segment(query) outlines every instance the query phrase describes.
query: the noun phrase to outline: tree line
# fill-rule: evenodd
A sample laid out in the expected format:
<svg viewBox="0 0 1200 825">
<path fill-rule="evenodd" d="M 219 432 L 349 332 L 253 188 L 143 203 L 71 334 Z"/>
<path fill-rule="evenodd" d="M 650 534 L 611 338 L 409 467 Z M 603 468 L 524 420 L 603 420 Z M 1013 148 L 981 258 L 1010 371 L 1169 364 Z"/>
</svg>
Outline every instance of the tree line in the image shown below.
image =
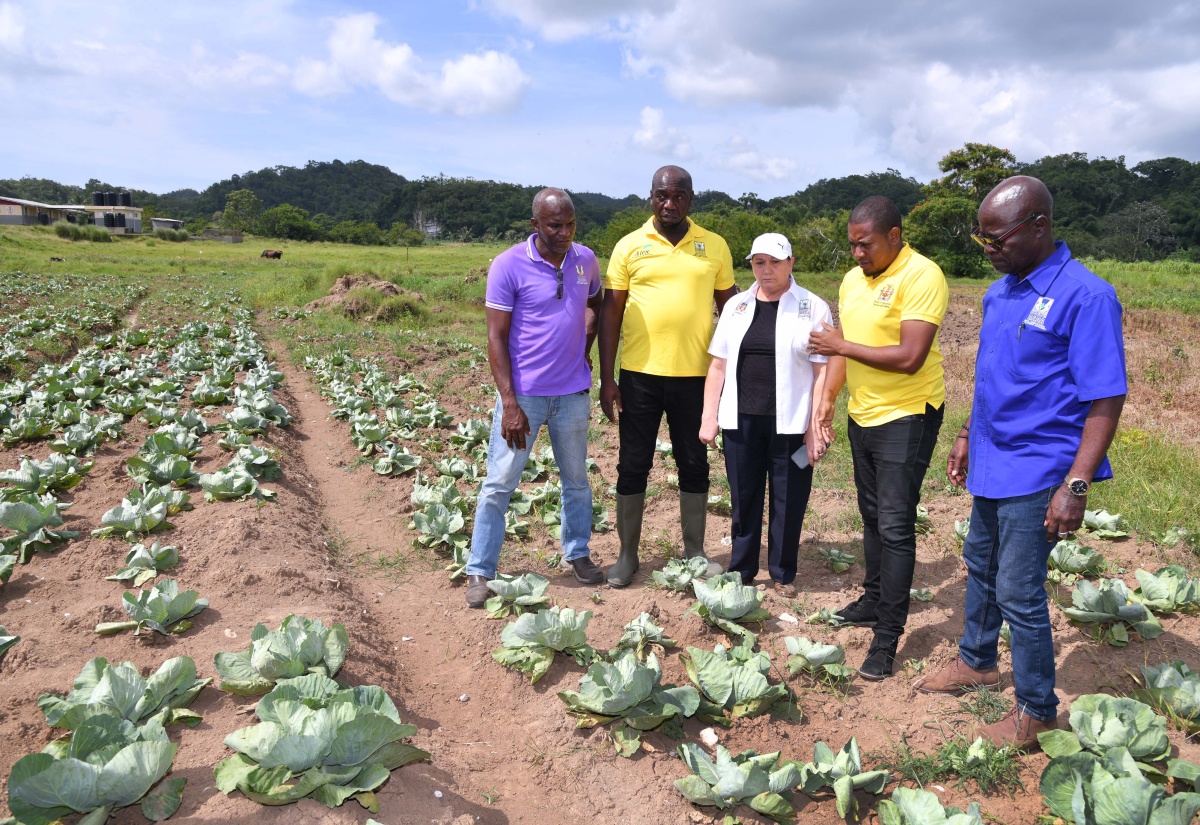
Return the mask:
<svg viewBox="0 0 1200 825">
<path fill-rule="evenodd" d="M 906 238 L 954 275 L 983 276 L 989 269 L 969 237 L 979 202 L 992 185 L 1010 174 L 1023 173 L 1040 177 L 1054 194 L 1057 231 L 1077 255 L 1132 260 L 1156 260 L 1171 256 L 1200 261 L 1200 163 L 1170 157 L 1127 166 L 1124 157 L 1106 158 L 1071 152 L 1020 163 L 1010 151 L 987 144 L 969 143 L 941 158 L 941 176 L 925 184 L 894 170 L 820 180 L 793 194 L 765 200 L 752 191 L 735 198 L 721 191 L 698 191 L 692 210 L 697 221 L 727 238 L 739 264 L 757 233 L 779 230 L 792 239 L 800 269 L 832 272 L 850 266 L 845 229 L 849 210 L 867 195 L 885 194 L 906 214 Z M 278 166 L 230 177 L 199 191 L 185 189 L 160 195 L 132 189 L 134 203 L 152 216 L 183 218 L 194 232 L 212 224 L 276 238 L 366 244 L 416 244 L 428 239 L 467 241 L 520 240 L 527 232 L 531 197 L 541 187 L 443 176 L 409 180 L 376 163 L 332 161 L 296 167 Z M 602 255 L 608 255 L 617 239 L 650 216 L 642 194 L 616 198 L 597 193 L 571 192 L 577 209 L 578 237 Z M 53 203 L 85 203 L 93 191 L 121 191 L 94 178 L 81 188 L 42 179 L 0 180 L 0 194 Z"/>
</svg>

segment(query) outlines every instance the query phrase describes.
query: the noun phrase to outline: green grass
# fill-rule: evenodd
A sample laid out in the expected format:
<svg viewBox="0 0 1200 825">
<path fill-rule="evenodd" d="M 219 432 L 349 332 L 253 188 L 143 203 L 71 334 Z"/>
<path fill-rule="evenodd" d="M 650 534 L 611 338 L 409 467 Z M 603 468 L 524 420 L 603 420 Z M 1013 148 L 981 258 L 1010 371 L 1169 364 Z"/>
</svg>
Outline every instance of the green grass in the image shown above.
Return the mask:
<svg viewBox="0 0 1200 825">
<path fill-rule="evenodd" d="M 1114 467 L 1114 479 L 1096 484 L 1088 500 L 1089 509 L 1104 509 L 1122 514 L 1138 535 L 1158 537 L 1170 527 L 1184 527 L 1194 532 L 1200 531 L 1200 517 L 1195 506 L 1200 500 L 1200 455 L 1195 447 L 1177 442 L 1160 433 L 1132 428 L 1122 428 L 1118 432 L 1108 455 Z"/>
<path fill-rule="evenodd" d="M 1124 308 L 1169 310 L 1190 314 L 1200 313 L 1200 263 L 1177 261 L 1140 262 L 1126 263 L 1115 261 L 1099 261 L 1085 260 L 1086 265 L 1099 276 L 1112 283 Z"/>
</svg>

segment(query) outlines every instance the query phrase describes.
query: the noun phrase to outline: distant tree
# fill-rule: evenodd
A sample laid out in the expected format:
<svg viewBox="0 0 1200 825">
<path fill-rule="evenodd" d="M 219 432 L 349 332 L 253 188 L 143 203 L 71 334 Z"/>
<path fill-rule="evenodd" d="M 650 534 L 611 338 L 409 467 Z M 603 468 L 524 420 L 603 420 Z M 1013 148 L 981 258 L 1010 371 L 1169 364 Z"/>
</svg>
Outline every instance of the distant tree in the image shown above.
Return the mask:
<svg viewBox="0 0 1200 825">
<path fill-rule="evenodd" d="M 425 240 L 424 235 L 418 230 L 399 224 L 394 224 L 386 234 L 385 239 L 386 243 L 393 246 L 419 246 L 423 244 Z"/>
<path fill-rule="evenodd" d="M 981 277 L 993 271 L 977 244 L 969 236 L 976 223 L 978 207 L 987 193 L 1005 178 L 1015 173 L 1017 164 L 1012 152 L 988 144 L 966 143 L 962 149 L 951 151 L 939 161 L 939 169 L 947 174 L 922 188 L 925 199 L 909 211 L 903 231 L 907 239 L 918 251 L 936 261 L 946 274 L 969 277 Z"/>
<path fill-rule="evenodd" d="M 1032 163 L 1022 165 L 1019 172 L 1036 177 L 1044 182 L 1054 198 L 1054 222 L 1059 231 L 1074 230 L 1075 237 L 1079 239 L 1079 233 L 1087 233 L 1099 239 L 1105 217 L 1123 208 L 1130 203 L 1138 181 L 1137 176 L 1126 168 L 1124 156 L 1113 159 L 1101 157 L 1089 160 L 1086 153 L 1078 152 L 1044 157 Z"/>
<path fill-rule="evenodd" d="M 844 210 L 851 210 L 866 197 L 872 195 L 884 195 L 894 201 L 902 212 L 907 212 L 921 200 L 921 183 L 910 177 L 905 177 L 895 169 L 889 169 L 884 172 L 875 172 L 865 175 L 851 175 L 840 178 L 822 179 L 792 195 L 772 199 L 767 205 L 771 209 L 799 208 L 808 212 L 832 216 Z"/>
<path fill-rule="evenodd" d="M 252 231 L 263 206 L 261 199 L 248 189 L 241 189 L 229 193 L 225 199 L 225 206 L 222 219 L 222 224 L 225 229 L 236 231 Z"/>
<path fill-rule="evenodd" d="M 816 216 L 786 231 L 792 244 L 796 272 L 843 272 L 854 265 L 849 251 L 847 235 L 849 211 L 843 210 L 832 217 Z"/>
<path fill-rule="evenodd" d="M 282 238 L 292 240 L 317 240 L 320 236 L 320 230 L 309 218 L 307 210 L 288 204 L 283 204 L 263 211 L 259 216 L 256 223 L 256 233 L 268 237 Z"/>
<path fill-rule="evenodd" d="M 1017 165 L 1015 157 L 1009 150 L 986 144 L 967 142 L 963 148 L 951 151 L 939 161 L 939 169 L 946 174 L 941 179 L 936 179 L 922 189 L 926 198 L 942 195 L 949 197 L 967 196 L 978 205 L 990 190 L 1004 179 L 1016 173 Z"/>
<path fill-rule="evenodd" d="M 375 223 L 367 222 L 343 221 L 334 226 L 329 233 L 329 240 L 340 243 L 363 245 L 384 245 L 385 237 L 382 231 Z"/>
<path fill-rule="evenodd" d="M 1171 232 L 1171 218 L 1163 207 L 1151 202 L 1137 202 L 1105 218 L 1101 243 L 1105 255 L 1124 261 L 1157 260 L 1165 257 L 1176 249 L 1179 243 Z"/>
<path fill-rule="evenodd" d="M 631 206 L 618 212 L 602 227 L 596 228 L 585 236 L 582 242 L 594 251 L 598 256 L 606 258 L 611 256 L 613 249 L 620 238 L 640 228 L 650 218 L 650 211 L 644 206 Z"/>
<path fill-rule="evenodd" d="M 977 243 L 969 237 L 977 218 L 978 205 L 970 196 L 939 194 L 919 203 L 907 216 L 903 230 L 904 238 L 918 251 L 934 260 L 948 276 L 983 277 L 993 270 Z"/>
<path fill-rule="evenodd" d="M 1172 231 L 1183 246 L 1189 247 L 1195 252 L 1200 252 L 1200 163 L 1194 163 L 1183 159 L 1171 157 L 1139 163 L 1131 169 L 1139 181 L 1136 188 L 1138 200 L 1150 200 L 1163 206 L 1169 214 L 1172 225 Z"/>
<path fill-rule="evenodd" d="M 745 259 L 750 251 L 754 238 L 761 234 L 772 232 L 783 232 L 786 228 L 776 220 L 768 216 L 726 204 L 718 204 L 706 210 L 693 214 L 695 221 L 708 230 L 720 235 L 729 246 L 735 268 L 749 268 L 749 264 Z"/>
</svg>

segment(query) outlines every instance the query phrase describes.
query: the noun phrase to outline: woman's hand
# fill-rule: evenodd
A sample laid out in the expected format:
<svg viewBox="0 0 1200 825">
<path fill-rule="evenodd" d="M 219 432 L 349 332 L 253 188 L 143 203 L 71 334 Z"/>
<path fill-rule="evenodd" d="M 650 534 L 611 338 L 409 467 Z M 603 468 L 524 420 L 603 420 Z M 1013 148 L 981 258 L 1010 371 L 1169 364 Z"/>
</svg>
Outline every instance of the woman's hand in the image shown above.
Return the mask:
<svg viewBox="0 0 1200 825">
<path fill-rule="evenodd" d="M 804 437 L 810 464 L 814 465 L 827 453 L 827 444 L 821 432 L 819 427 L 810 427 Z"/>
<path fill-rule="evenodd" d="M 716 419 L 702 419 L 699 435 L 700 440 L 707 445 L 715 447 L 717 438 L 719 432 L 719 428 Z"/>
</svg>

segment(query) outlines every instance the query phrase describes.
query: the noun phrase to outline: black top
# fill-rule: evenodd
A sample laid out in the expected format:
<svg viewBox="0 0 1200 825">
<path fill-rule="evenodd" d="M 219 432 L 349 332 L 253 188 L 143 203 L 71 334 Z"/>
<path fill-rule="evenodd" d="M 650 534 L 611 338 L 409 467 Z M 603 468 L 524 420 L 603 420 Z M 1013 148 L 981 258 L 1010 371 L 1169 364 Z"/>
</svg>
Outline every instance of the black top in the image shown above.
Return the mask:
<svg viewBox="0 0 1200 825">
<path fill-rule="evenodd" d="M 741 342 L 737 368 L 738 414 L 743 415 L 776 415 L 775 335 L 779 301 L 755 300 L 754 316 Z"/>
</svg>

